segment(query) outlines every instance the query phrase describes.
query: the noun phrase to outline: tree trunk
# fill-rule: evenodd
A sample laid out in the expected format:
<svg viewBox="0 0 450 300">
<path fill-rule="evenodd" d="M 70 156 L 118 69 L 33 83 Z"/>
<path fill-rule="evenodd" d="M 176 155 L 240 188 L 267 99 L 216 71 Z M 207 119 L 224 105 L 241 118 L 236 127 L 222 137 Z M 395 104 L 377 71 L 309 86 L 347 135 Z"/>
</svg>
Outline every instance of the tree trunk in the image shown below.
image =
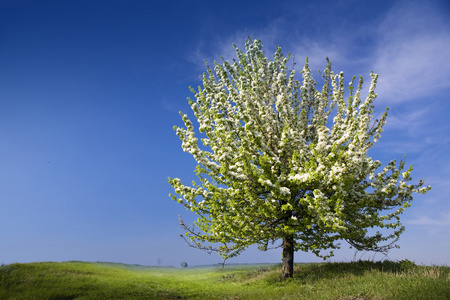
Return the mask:
<svg viewBox="0 0 450 300">
<path fill-rule="evenodd" d="M 294 253 L 294 240 L 292 236 L 287 236 L 289 237 L 283 237 L 283 243 L 282 264 L 282 270 L 281 275 L 282 279 L 291 278 L 293 277 L 293 273 Z"/>
</svg>

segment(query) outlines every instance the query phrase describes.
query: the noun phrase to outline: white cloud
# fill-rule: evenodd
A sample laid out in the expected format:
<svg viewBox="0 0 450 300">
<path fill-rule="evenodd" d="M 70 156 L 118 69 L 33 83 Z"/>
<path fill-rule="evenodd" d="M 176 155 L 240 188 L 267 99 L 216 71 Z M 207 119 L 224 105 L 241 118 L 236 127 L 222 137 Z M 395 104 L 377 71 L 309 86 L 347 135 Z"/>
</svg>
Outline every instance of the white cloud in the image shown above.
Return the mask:
<svg viewBox="0 0 450 300">
<path fill-rule="evenodd" d="M 378 28 L 377 33 L 379 39 L 374 68 L 380 75 L 378 91 L 390 103 L 397 103 L 421 97 L 429 97 L 436 93 L 436 90 L 450 88 L 450 62 L 447 51 L 450 47 L 450 34 L 448 21 L 444 19 L 435 6 L 428 5 L 427 2 L 408 2 L 404 1 L 392 8 Z"/>
<path fill-rule="evenodd" d="M 442 213 L 436 216 L 437 215 L 431 216 L 433 217 L 427 216 L 421 216 L 417 217 L 414 219 L 406 221 L 405 222 L 409 224 L 419 225 L 430 226 L 450 226 L 450 212 L 445 212 L 447 213 Z"/>
<path fill-rule="evenodd" d="M 332 62 L 336 62 L 340 65 L 347 60 L 342 52 L 341 53 L 336 44 L 331 43 L 325 44 L 319 41 L 314 41 L 307 38 L 303 38 L 301 44 L 297 44 L 292 51 L 300 61 L 301 65 L 305 64 L 304 63 L 304 59 L 308 57 L 310 68 L 313 71 L 319 70 L 323 70 L 325 66 L 326 62 L 326 57 L 328 57 Z M 340 71 L 334 70 L 338 73 Z"/>
<path fill-rule="evenodd" d="M 235 50 L 232 44 L 235 44 L 241 50 L 245 51 L 245 41 L 249 36 L 261 40 L 265 52 L 267 57 L 271 57 L 274 52 L 275 52 L 277 45 L 275 41 L 280 32 L 279 25 L 281 21 L 277 18 L 265 28 L 258 32 L 248 31 L 249 32 L 243 30 L 226 36 L 218 36 L 213 39 L 205 40 L 201 40 L 197 46 L 196 50 L 191 55 L 188 60 L 198 65 L 201 70 L 205 70 L 205 66 L 204 61 L 206 61 L 211 67 L 214 61 L 220 62 L 220 56 L 225 60 L 231 61 L 233 59 L 237 59 Z"/>
<path fill-rule="evenodd" d="M 450 49 L 450 21 L 434 1 L 400 1 L 379 18 L 380 23 L 351 24 L 335 26 L 324 23 L 325 28 L 318 29 L 316 35 L 303 30 L 300 15 L 295 19 L 292 14 L 281 15 L 262 28 L 236 32 L 227 36 L 219 36 L 211 40 L 201 40 L 196 50 L 189 59 L 204 70 L 204 58 L 211 64 L 222 55 L 229 60 L 235 57 L 232 42 L 238 43 L 238 47 L 243 47 L 243 41 L 249 35 L 262 40 L 268 58 L 275 50 L 276 46 L 281 45 L 285 56 L 288 51 L 295 54 L 298 71 L 303 64 L 305 57 L 309 57 L 310 67 L 314 71 L 325 67 L 325 57 L 329 57 L 333 63 L 335 72 L 345 71 L 349 80 L 350 76 L 362 74 L 368 83 L 370 69 L 380 75 L 377 88 L 379 96 L 378 103 L 392 105 L 432 96 L 450 87 L 450 60 L 447 56 L 447 49 Z"/>
<path fill-rule="evenodd" d="M 448 144 L 450 141 L 450 137 L 448 133 L 449 127 L 442 115 L 446 108 L 437 102 L 429 104 L 418 103 L 418 105 L 397 104 L 389 111 L 386 125 L 378 148 L 382 147 L 386 153 L 413 153 L 420 154 L 423 161 L 437 160 L 441 160 L 440 157 L 448 151 Z"/>
<path fill-rule="evenodd" d="M 427 116 L 431 107 L 425 107 L 421 106 L 423 107 L 412 109 L 407 108 L 389 113 L 388 120 L 385 129 L 398 129 L 402 130 L 409 129 L 407 130 L 417 134 L 423 126 L 427 121 Z"/>
</svg>

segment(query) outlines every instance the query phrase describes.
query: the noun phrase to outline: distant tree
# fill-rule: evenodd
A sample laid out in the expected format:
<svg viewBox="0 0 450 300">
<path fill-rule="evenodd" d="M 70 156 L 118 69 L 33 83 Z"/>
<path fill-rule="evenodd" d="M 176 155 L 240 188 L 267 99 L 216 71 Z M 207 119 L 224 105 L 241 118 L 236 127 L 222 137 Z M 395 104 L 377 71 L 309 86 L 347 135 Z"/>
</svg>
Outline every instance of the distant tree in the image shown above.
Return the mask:
<svg viewBox="0 0 450 300">
<path fill-rule="evenodd" d="M 187 262 L 182 262 L 181 265 L 181 267 L 185 268 L 189 266 L 188 265 Z"/>
<path fill-rule="evenodd" d="M 398 165 L 394 159 L 381 169 L 381 162 L 368 157 L 368 151 L 378 140 L 385 124 L 388 108 L 379 119 L 374 119 L 375 88 L 378 75 L 371 73 L 371 83 L 366 100 L 361 99 L 363 77 L 354 87 L 354 76 L 348 87 L 349 95 L 344 97 L 344 73 L 333 74 L 329 59 L 321 76 L 323 80 L 322 90 L 317 90 L 307 60 L 302 71 L 303 82 L 296 80 L 293 70 L 288 70 L 289 56 L 285 58 L 278 47 L 271 60 L 265 57 L 260 40 L 247 39 L 245 52 L 234 46 L 239 61 L 215 63 L 213 71 L 209 66 L 202 78 L 203 86 L 196 91 L 190 87 L 197 101 L 189 99 L 189 103 L 199 123 L 202 147 L 192 123 L 186 114 L 180 113 L 186 128 L 174 127 L 182 143 L 182 149 L 192 155 L 198 163 L 195 171 L 200 181 L 188 187 L 177 178 L 168 180 L 178 195 L 169 195 L 199 217 L 191 227 L 179 219 L 186 232 L 186 240 L 191 246 L 209 251 L 217 251 L 224 259 L 235 256 L 252 244 L 258 244 L 261 251 L 282 246 L 282 278 L 293 277 L 294 251 L 309 251 L 324 259 L 333 256 L 333 249 L 339 248 L 338 240 L 344 240 L 358 250 L 385 252 L 393 247 L 404 229 L 398 217 L 412 201 L 412 193 L 426 193 L 431 187 L 421 187 L 424 183 L 421 179 L 418 184 L 407 184 L 411 179 L 412 166 L 406 169 L 404 157 Z M 392 229 L 373 232 L 372 227 Z"/>
</svg>

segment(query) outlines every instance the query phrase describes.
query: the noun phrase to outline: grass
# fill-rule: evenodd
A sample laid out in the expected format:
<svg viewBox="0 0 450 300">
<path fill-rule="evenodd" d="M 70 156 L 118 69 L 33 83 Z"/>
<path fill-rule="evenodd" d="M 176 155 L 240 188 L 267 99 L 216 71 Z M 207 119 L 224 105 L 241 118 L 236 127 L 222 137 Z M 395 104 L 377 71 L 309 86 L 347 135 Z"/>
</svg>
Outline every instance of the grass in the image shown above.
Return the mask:
<svg viewBox="0 0 450 300">
<path fill-rule="evenodd" d="M 0 299 L 47 299 L 51 300 L 88 299 L 326 299 L 345 300 L 388 299 L 450 299 L 450 266 L 418 266 L 407 260 L 399 262 L 386 261 L 380 262 L 361 261 L 346 263 L 296 264 L 294 278 L 280 282 L 281 265 L 228 265 L 224 269 L 213 267 L 176 269 L 172 268 L 147 267 L 120 264 L 73 262 L 56 263 L 52 262 L 4 265 L 0 267 Z"/>
</svg>

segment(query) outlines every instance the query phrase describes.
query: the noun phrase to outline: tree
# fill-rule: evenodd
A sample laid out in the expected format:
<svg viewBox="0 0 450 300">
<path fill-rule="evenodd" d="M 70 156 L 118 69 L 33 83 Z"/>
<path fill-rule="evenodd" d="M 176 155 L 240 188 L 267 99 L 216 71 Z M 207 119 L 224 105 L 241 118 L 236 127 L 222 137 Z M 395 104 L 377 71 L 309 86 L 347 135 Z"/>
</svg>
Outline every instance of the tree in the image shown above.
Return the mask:
<svg viewBox="0 0 450 300">
<path fill-rule="evenodd" d="M 192 155 L 198 164 L 195 170 L 200 182 L 184 185 L 179 178 L 168 179 L 177 195 L 169 195 L 199 217 L 191 227 L 179 219 L 186 232 L 185 239 L 191 246 L 210 251 L 216 251 L 225 259 L 235 256 L 252 244 L 257 244 L 261 250 L 282 247 L 282 278 L 293 277 L 294 251 L 310 251 L 324 259 L 333 255 L 333 250 L 340 247 L 339 241 L 345 241 L 358 250 L 386 252 L 393 247 L 404 229 L 398 217 L 412 200 L 412 193 L 425 193 L 431 188 L 421 180 L 416 184 L 407 184 L 411 179 L 412 165 L 405 170 L 405 159 L 392 161 L 382 168 L 380 162 L 369 157 L 367 152 L 378 140 L 385 124 L 388 110 L 378 119 L 374 119 L 375 88 L 378 75 L 371 73 L 371 85 L 365 101 L 360 98 L 364 80 L 361 76 L 356 87 L 353 78 L 348 87 L 348 96 L 344 96 L 344 74 L 333 74 L 328 57 L 324 72 L 320 73 L 323 80 L 322 90 L 317 90 L 307 60 L 302 71 L 302 82 L 296 79 L 294 70 L 288 70 L 289 55 L 284 57 L 279 46 L 270 61 L 265 55 L 260 41 L 249 38 L 245 43 L 245 53 L 234 45 L 238 61 L 214 63 L 214 70 L 207 66 L 207 72 L 202 76 L 203 86 L 194 91 L 196 101 L 189 99 L 189 103 L 200 125 L 197 133 L 190 119 L 180 111 L 186 128 L 174 127 L 182 143 L 182 149 Z M 383 233 L 370 229 L 375 227 L 383 229 Z M 202 136 L 200 145 L 197 134 Z"/>
</svg>

